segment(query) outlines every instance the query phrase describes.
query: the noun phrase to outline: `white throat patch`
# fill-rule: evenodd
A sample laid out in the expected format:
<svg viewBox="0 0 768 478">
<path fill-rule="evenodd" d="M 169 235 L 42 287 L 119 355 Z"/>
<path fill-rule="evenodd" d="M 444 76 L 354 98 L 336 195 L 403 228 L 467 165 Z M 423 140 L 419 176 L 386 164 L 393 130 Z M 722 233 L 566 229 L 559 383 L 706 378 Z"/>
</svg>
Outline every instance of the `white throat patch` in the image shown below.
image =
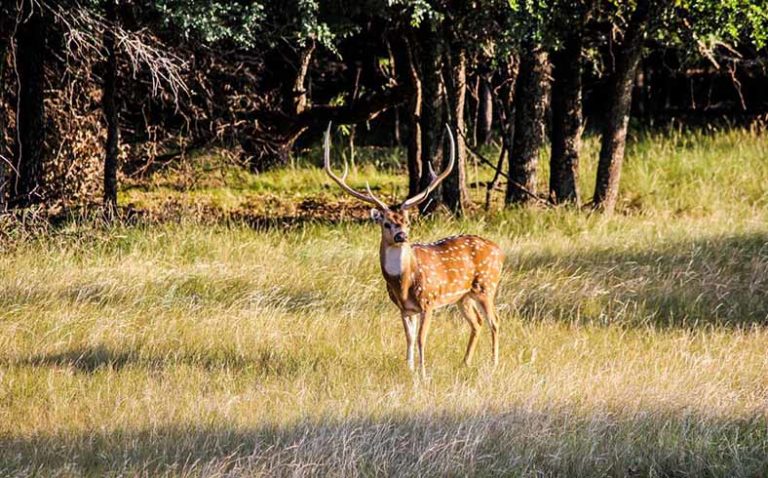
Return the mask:
<svg viewBox="0 0 768 478">
<path fill-rule="evenodd" d="M 391 276 L 398 276 L 402 275 L 403 270 L 405 267 L 406 262 L 409 258 L 410 248 L 408 245 L 404 245 L 396 247 L 389 247 L 384 250 L 384 269 L 387 274 Z"/>
</svg>

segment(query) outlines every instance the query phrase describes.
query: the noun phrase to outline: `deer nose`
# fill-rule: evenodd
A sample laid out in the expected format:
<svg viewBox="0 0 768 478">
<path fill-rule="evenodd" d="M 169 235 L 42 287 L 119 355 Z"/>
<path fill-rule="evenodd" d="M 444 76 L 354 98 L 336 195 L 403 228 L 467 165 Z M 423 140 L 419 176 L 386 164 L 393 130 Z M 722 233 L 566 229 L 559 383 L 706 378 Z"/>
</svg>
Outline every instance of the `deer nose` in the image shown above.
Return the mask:
<svg viewBox="0 0 768 478">
<path fill-rule="evenodd" d="M 394 241 L 397 243 L 402 243 L 407 241 L 407 234 L 404 232 L 397 232 L 394 237 Z"/>
</svg>

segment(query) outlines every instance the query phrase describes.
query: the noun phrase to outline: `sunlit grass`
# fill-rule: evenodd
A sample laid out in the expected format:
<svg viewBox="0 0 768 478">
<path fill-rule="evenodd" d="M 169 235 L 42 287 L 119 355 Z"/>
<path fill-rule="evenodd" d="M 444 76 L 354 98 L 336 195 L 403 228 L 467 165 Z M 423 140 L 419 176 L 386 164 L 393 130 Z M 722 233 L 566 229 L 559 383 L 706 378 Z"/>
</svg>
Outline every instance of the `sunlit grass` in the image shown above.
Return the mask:
<svg viewBox="0 0 768 478">
<path fill-rule="evenodd" d="M 768 354 L 768 230 L 765 203 L 766 139 L 743 131 L 726 131 L 713 138 L 693 132 L 690 138 L 649 134 L 629 148 L 619 213 L 611 219 L 567 209 L 497 211 L 460 220 L 429 219 L 413 226 L 416 241 L 461 232 L 480 233 L 500 243 L 508 257 L 498 302 L 502 321 L 501 365 L 490 368 L 490 334 L 485 329 L 472 367 L 460 366 L 469 330 L 455 310 L 441 312 L 433 326 L 428 353 L 429 381 L 414 380 L 404 364 L 405 339 L 396 309 L 388 300 L 378 268 L 376 226 L 364 222 L 314 223 L 255 229 L 236 221 L 210 224 L 193 215 L 172 223 L 106 227 L 77 221 L 52 229 L 44 236 L 6 242 L 0 261 L 0 475 L 171 475 L 175 476 L 352 475 L 762 476 L 768 473 Z M 199 196 L 226 197 L 217 207 L 238 207 L 241 196 L 276 197 L 281 209 L 294 197 L 339 199 L 319 170 L 304 166 L 256 177 L 233 171 L 240 179 L 199 179 L 181 193 L 171 171 L 150 188 L 126 190 L 123 195 L 155 208 L 163 193 L 193 204 Z M 361 157 L 361 170 L 350 179 L 359 186 L 369 179 L 385 196 L 402 187 L 403 179 L 384 163 L 377 174 Z M 586 192 L 594 164 L 588 155 L 582 180 Z"/>
</svg>

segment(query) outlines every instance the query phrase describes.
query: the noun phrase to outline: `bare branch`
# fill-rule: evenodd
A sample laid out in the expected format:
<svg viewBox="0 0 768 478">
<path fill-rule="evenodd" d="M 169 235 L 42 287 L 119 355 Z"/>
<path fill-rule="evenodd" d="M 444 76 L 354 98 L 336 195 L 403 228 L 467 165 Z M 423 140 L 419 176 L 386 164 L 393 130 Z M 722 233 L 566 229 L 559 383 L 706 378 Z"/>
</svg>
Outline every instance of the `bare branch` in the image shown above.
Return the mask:
<svg viewBox="0 0 768 478">
<path fill-rule="evenodd" d="M 134 75 L 143 70 L 149 73 L 152 84 L 152 94 L 157 97 L 161 91 L 167 91 L 171 93 L 177 106 L 182 92 L 189 96 L 189 90 L 183 78 L 183 73 L 187 67 L 186 62 L 166 48 L 159 39 L 145 31 L 129 31 L 107 20 L 99 14 L 78 4 L 67 9 L 58 4 L 41 1 L 40 5 L 51 13 L 56 21 L 64 27 L 68 56 L 77 59 L 96 58 L 103 61 L 106 57 L 103 41 L 104 32 L 110 30 L 115 36 L 117 50 L 121 51 L 127 56 Z"/>
<path fill-rule="evenodd" d="M 468 145 L 467 146 L 467 150 L 471 153 L 483 163 L 495 169 L 497 174 L 496 180 L 499 175 L 505 178 L 534 200 L 540 203 L 548 206 L 552 206 L 551 202 L 538 196 L 519 183 L 510 179 L 507 174 L 503 173 L 499 167 L 502 166 L 501 157 L 498 165 L 495 165 L 475 149 Z M 462 133 L 459 134 L 466 138 Z"/>
</svg>

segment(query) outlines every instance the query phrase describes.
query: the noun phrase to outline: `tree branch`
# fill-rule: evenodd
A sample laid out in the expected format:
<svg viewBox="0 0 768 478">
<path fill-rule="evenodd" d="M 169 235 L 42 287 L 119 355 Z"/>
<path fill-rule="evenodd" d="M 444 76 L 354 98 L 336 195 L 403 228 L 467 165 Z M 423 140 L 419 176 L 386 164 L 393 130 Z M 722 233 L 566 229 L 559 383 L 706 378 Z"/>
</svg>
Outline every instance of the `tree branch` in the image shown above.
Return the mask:
<svg viewBox="0 0 768 478">
<path fill-rule="evenodd" d="M 548 206 L 552 206 L 552 203 L 548 200 L 542 198 L 530 191 L 522 185 L 509 179 L 508 175 L 501 171 L 502 161 L 499 161 L 499 165 L 494 165 L 491 161 L 487 159 L 473 147 L 467 145 L 467 149 L 482 163 L 495 169 L 497 173 L 505 178 L 534 200 Z M 463 132 L 459 132 L 460 135 L 466 138 Z"/>
</svg>

